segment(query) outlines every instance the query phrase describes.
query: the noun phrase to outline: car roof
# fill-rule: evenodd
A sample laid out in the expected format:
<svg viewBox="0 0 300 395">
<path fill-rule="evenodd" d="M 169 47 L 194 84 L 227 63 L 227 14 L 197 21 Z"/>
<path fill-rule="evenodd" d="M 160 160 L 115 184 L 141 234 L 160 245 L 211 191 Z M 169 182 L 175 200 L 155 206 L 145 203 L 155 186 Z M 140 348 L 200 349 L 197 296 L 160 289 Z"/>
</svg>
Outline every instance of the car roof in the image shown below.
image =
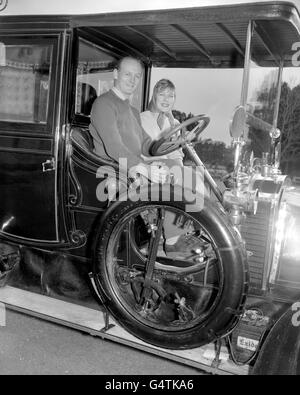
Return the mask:
<svg viewBox="0 0 300 395">
<path fill-rule="evenodd" d="M 271 1 L 240 4 L 230 4 L 182 8 L 89 14 L 82 15 L 78 14 L 54 16 L 48 15 L 14 16 L 0 17 L 1 29 L 9 28 L 13 26 L 41 28 L 47 21 L 52 28 L 60 26 L 77 28 L 81 36 L 92 40 L 108 50 L 114 51 L 118 57 L 130 54 L 136 56 L 155 66 L 176 67 L 243 67 L 247 33 L 248 20 L 254 20 L 257 33 L 253 40 L 255 59 L 259 64 L 267 66 L 274 61 L 270 53 L 283 62 L 285 66 L 289 66 L 293 55 L 292 44 L 300 41 L 300 19 L 298 10 L 296 5 L 290 2 L 282 1 Z"/>
</svg>

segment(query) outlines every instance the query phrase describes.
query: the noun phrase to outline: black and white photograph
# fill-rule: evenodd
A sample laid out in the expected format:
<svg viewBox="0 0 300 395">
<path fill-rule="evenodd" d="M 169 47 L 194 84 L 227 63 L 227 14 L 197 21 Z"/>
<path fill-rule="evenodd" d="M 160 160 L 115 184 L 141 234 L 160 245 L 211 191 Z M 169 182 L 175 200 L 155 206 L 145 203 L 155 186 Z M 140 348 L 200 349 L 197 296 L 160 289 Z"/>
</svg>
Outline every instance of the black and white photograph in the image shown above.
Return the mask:
<svg viewBox="0 0 300 395">
<path fill-rule="evenodd" d="M 300 0 L 51 0 L 0 0 L 0 375 L 80 375 L 99 376 L 99 390 L 141 392 L 145 391 L 194 392 L 199 391 L 202 376 L 239 376 L 300 375 Z"/>
</svg>

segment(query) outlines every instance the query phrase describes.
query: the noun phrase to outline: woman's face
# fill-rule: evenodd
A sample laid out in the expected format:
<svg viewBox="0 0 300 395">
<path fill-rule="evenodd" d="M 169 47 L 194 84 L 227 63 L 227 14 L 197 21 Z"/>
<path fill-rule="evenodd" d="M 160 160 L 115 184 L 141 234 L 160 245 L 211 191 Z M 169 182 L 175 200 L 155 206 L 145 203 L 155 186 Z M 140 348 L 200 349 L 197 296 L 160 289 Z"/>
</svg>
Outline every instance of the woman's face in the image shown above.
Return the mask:
<svg viewBox="0 0 300 395">
<path fill-rule="evenodd" d="M 158 92 L 156 99 L 156 105 L 159 112 L 163 112 L 166 113 L 171 111 L 174 105 L 175 101 L 175 94 L 174 90 L 168 88 Z"/>
</svg>

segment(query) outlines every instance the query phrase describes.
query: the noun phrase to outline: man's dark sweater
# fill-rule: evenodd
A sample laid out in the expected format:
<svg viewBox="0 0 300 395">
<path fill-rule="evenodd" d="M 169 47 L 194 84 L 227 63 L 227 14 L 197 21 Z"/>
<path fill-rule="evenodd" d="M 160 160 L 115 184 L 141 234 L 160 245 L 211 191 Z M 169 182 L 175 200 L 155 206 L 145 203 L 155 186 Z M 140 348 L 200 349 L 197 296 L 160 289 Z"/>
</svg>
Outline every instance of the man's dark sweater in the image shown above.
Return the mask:
<svg viewBox="0 0 300 395">
<path fill-rule="evenodd" d="M 107 159 L 113 159 L 117 161 L 121 158 L 127 158 L 128 168 L 143 162 L 141 154 L 148 155 L 148 149 L 152 140 L 143 129 L 141 125 L 139 112 L 135 108 L 131 106 L 128 100 L 123 100 L 116 95 L 113 91 L 109 91 L 96 99 L 93 105 L 91 113 L 91 122 L 89 127 L 90 132 L 93 137 L 95 147 L 94 152 L 101 157 Z"/>
</svg>

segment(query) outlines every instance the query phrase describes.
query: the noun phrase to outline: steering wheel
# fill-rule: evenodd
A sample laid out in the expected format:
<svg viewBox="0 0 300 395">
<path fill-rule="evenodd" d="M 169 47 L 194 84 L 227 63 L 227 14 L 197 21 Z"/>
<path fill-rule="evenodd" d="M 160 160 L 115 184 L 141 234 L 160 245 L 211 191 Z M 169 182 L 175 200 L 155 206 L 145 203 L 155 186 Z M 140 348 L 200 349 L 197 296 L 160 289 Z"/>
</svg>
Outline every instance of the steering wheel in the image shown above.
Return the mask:
<svg viewBox="0 0 300 395">
<path fill-rule="evenodd" d="M 200 135 L 208 125 L 211 119 L 203 114 L 201 114 L 188 119 L 170 130 L 162 133 L 160 139 L 153 142 L 150 147 L 149 151 L 152 156 L 159 156 L 167 154 L 176 150 L 186 144 L 195 144 L 199 143 L 199 137 Z M 193 123 L 198 123 L 191 131 L 182 130 Z M 176 138 L 176 133 L 181 130 L 181 137 Z"/>
</svg>

